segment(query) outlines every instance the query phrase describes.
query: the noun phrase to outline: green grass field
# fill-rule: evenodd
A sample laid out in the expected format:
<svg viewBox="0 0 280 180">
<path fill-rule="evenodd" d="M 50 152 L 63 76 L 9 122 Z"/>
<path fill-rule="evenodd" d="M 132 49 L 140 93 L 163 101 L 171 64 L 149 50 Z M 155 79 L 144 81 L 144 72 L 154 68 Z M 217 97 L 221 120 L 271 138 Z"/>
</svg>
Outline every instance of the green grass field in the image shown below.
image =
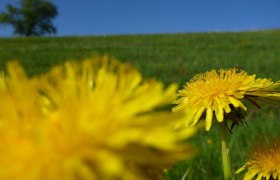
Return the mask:
<svg viewBox="0 0 280 180">
<path fill-rule="evenodd" d="M 28 75 L 32 76 L 46 71 L 55 64 L 59 64 L 70 59 L 79 60 L 96 54 L 107 54 L 116 58 L 124 62 L 128 62 L 137 68 L 143 73 L 145 77 L 151 77 L 162 81 L 166 84 L 173 82 L 179 83 L 180 87 L 194 75 L 198 73 L 213 69 L 236 67 L 243 69 L 252 74 L 257 74 L 258 77 L 263 77 L 271 78 L 275 81 L 280 79 L 280 30 L 272 31 L 245 32 L 227 33 L 205 33 L 183 34 L 143 35 L 83 37 L 6 38 L 0 38 L 0 68 L 3 69 L 4 65 L 7 61 L 17 59 L 26 68 Z M 191 139 L 191 143 L 199 149 L 200 153 L 192 160 L 179 162 L 168 171 L 166 175 L 167 179 L 177 180 L 182 179 L 198 180 L 207 179 L 223 179 L 221 163 L 219 134 L 217 126 L 214 126 L 208 134 L 204 129 L 200 130 L 197 136 Z M 265 105 L 262 109 L 257 109 L 251 105 L 246 118 L 248 126 L 245 125 L 235 128 L 230 136 L 230 149 L 232 165 L 233 170 L 237 170 L 245 162 L 246 154 L 250 148 L 252 139 L 263 137 L 267 138 L 279 134 L 280 120 L 280 115 L 279 106 L 273 108 Z M 243 175 L 236 175 L 234 179 L 240 179 Z"/>
</svg>

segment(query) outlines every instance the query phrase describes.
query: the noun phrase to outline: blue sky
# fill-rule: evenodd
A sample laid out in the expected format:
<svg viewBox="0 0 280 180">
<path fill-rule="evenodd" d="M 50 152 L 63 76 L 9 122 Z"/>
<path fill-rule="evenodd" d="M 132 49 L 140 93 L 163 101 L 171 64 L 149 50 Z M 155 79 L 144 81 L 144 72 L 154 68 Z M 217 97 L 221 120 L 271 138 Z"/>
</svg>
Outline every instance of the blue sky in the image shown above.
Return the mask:
<svg viewBox="0 0 280 180">
<path fill-rule="evenodd" d="M 234 31 L 255 30 L 280 28 L 280 0 L 53 0 L 53 2 L 58 8 L 59 14 L 54 23 L 57 27 L 57 36 L 73 36 L 96 35 L 129 34 L 145 34 L 168 33 L 202 32 L 221 31 Z M 13 36 L 13 30 L 11 27 L 0 25 L 0 36 Z M 19 0 L 0 0 L 0 11 L 3 11 L 7 2 L 14 3 Z"/>
</svg>

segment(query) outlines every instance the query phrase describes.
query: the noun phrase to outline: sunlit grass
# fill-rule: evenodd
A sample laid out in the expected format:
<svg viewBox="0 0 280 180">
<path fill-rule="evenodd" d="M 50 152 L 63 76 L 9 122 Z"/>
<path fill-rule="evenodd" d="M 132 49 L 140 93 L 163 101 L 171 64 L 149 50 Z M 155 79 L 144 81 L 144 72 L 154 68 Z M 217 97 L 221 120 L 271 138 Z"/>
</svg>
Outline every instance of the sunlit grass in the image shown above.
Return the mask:
<svg viewBox="0 0 280 180">
<path fill-rule="evenodd" d="M 276 31 L 249 32 L 237 33 L 208 33 L 190 34 L 148 35 L 95 37 L 25 38 L 0 38 L 0 64 L 1 70 L 7 60 L 17 59 L 21 62 L 30 76 L 46 72 L 51 67 L 70 59 L 82 59 L 90 56 L 94 53 L 103 54 L 107 54 L 115 57 L 123 61 L 128 62 L 137 68 L 147 77 L 153 77 L 164 82 L 166 84 L 173 82 L 178 82 L 180 87 L 195 74 L 212 69 L 228 68 L 235 67 L 243 69 L 250 74 L 256 74 L 260 77 L 270 77 L 274 80 L 280 79 L 280 30 Z M 191 161 L 178 163 L 168 171 L 166 177 L 173 180 L 178 179 L 182 179 L 183 175 L 187 179 L 222 179 L 223 175 L 221 166 L 219 133 L 217 132 L 218 128 L 214 128 L 213 131 L 207 133 L 202 130 L 191 142 L 200 149 L 200 155 Z M 280 113 L 278 109 L 264 108 L 258 110 L 253 107 L 249 110 L 247 120 L 248 126 L 244 125 L 234 129 L 231 137 L 230 144 L 232 167 L 235 171 L 245 162 L 246 152 L 251 146 L 250 142 L 253 138 L 267 134 L 274 136 L 279 132 L 280 118 Z M 243 174 L 236 176 L 240 178 Z"/>
<path fill-rule="evenodd" d="M 235 171 L 241 167 L 246 160 L 248 153 L 251 149 L 252 145 L 252 141 L 259 139 L 268 139 L 275 136 L 279 135 L 279 130 L 276 129 L 280 126 L 280 112 L 275 108 L 273 109 L 267 108 L 263 110 L 257 110 L 258 112 L 251 111 L 248 115 L 246 121 L 247 125 L 243 124 L 242 126 L 235 127 L 230 137 L 229 145 L 232 168 Z M 192 139 L 193 144 L 195 144 L 200 150 L 200 154 L 195 158 L 191 161 L 185 161 L 177 163 L 173 168 L 169 170 L 168 174 L 166 175 L 167 179 L 174 180 L 174 179 L 178 180 L 183 178 L 184 174 L 188 171 L 187 175 L 185 177 L 186 180 L 216 179 L 223 179 L 220 152 L 220 147 L 219 130 L 217 127 L 207 133 L 202 129 L 196 137 Z M 242 172 L 241 174 L 235 175 L 236 179 L 242 178 Z"/>
</svg>

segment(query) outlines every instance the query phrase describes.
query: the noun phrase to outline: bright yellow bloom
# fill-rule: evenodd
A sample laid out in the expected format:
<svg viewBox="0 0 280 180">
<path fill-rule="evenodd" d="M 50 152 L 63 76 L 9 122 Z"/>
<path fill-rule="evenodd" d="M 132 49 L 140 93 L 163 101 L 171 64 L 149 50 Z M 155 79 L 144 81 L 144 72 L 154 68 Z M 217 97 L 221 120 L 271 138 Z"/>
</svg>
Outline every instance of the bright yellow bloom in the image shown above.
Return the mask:
<svg viewBox="0 0 280 180">
<path fill-rule="evenodd" d="M 244 180 L 250 180 L 255 179 L 260 180 L 264 178 L 267 180 L 272 179 L 280 179 L 280 146 L 279 139 L 277 143 L 277 141 L 273 142 L 270 146 L 265 146 L 260 144 L 250 155 L 248 160 L 243 167 L 236 171 L 236 173 L 239 173 L 245 170 L 247 170 L 247 171 L 244 177 Z"/>
<path fill-rule="evenodd" d="M 264 79 L 256 78 L 256 75 L 249 75 L 244 71 L 233 69 L 225 70 L 221 69 L 218 72 L 214 70 L 201 74 L 195 76 L 191 81 L 186 83 L 184 89 L 178 92 L 179 99 L 175 101 L 176 107 L 173 108 L 173 112 L 183 110 L 187 112 L 186 125 L 190 122 L 194 125 L 201 119 L 205 119 L 205 128 L 208 132 L 212 125 L 213 118 L 216 118 L 218 122 L 223 122 L 224 120 L 230 119 L 237 123 L 243 119 L 241 111 L 246 111 L 247 109 L 241 101 L 242 99 L 246 99 L 255 104 L 255 103 L 251 98 L 280 99 L 280 95 L 279 91 L 275 91 L 275 88 L 280 86 L 280 80 L 274 83 L 269 79 Z"/>
<path fill-rule="evenodd" d="M 127 65 L 122 64 L 105 56 L 86 60 L 82 63 L 68 62 L 63 65 L 55 67 L 49 72 L 43 75 L 34 77 L 31 79 L 27 78 L 22 69 L 16 62 L 8 64 L 7 74 L 0 76 L 0 179 L 115 179 L 155 179 L 162 178 L 161 170 L 171 165 L 176 161 L 191 157 L 194 153 L 194 149 L 182 141 L 194 133 L 195 129 L 191 128 L 175 134 L 173 128 L 174 123 L 181 120 L 182 115 L 174 115 L 159 109 L 171 102 L 175 96 L 177 87 L 173 84 L 164 89 L 163 84 L 154 80 L 143 80 L 139 72 Z"/>
</svg>

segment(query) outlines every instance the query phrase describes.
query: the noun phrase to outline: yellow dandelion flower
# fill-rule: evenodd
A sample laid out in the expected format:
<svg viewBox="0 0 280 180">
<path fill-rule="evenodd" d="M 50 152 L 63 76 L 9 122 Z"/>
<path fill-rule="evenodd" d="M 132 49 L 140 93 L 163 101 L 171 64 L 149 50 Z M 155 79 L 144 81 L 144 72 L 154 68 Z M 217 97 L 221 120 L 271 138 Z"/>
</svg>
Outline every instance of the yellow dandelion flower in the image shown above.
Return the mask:
<svg viewBox="0 0 280 180">
<path fill-rule="evenodd" d="M 268 180 L 271 179 L 280 179 L 280 145 L 279 141 L 275 140 L 271 145 L 266 146 L 262 145 L 258 145 L 251 153 L 248 159 L 248 160 L 243 167 L 236 171 L 236 173 L 239 173 L 245 170 L 247 170 L 246 174 L 245 172 L 244 180 L 248 180 L 257 179 L 259 180 L 264 179 Z"/>
<path fill-rule="evenodd" d="M 195 133 L 195 128 L 189 128 L 175 134 L 173 128 L 174 123 L 181 120 L 181 115 L 173 115 L 160 109 L 170 103 L 175 97 L 177 86 L 173 84 L 164 89 L 163 83 L 153 80 L 143 80 L 141 74 L 129 66 L 104 56 L 85 60 L 81 63 L 75 62 L 69 62 L 53 68 L 50 72 L 30 79 L 26 77 L 21 67 L 15 63 L 9 63 L 7 74 L 0 76 L 0 179 L 131 179 L 162 179 L 162 171 L 177 161 L 193 156 L 195 150 L 183 141 Z"/>
<path fill-rule="evenodd" d="M 194 125 L 201 119 L 205 119 L 205 128 L 208 132 L 212 125 L 212 121 L 215 117 L 219 123 L 228 119 L 232 120 L 236 124 L 244 119 L 242 112 L 247 110 L 246 106 L 242 103 L 241 99 L 246 99 L 255 104 L 254 98 L 273 99 L 280 100 L 280 93 L 274 89 L 280 86 L 280 80 L 274 83 L 269 79 L 256 78 L 256 75 L 248 75 L 245 71 L 234 69 L 224 70 L 222 69 L 218 71 L 214 70 L 201 74 L 197 75 L 189 82 L 187 82 L 183 90 L 180 90 L 178 94 L 179 98 L 175 102 L 177 106 L 173 108 L 173 113 L 182 110 L 186 111 L 188 115 L 186 119 L 186 125 L 190 122 Z"/>
<path fill-rule="evenodd" d="M 42 115 L 41 110 L 39 98 L 39 94 L 37 92 L 35 85 L 31 80 L 27 78 L 23 69 L 15 62 L 10 62 L 7 68 L 8 75 L 0 72 L 0 95 L 1 99 L 0 104 L 0 127 L 7 122 L 4 120 L 9 120 L 9 125 L 16 125 L 22 118 L 25 121 L 33 121 Z"/>
</svg>

